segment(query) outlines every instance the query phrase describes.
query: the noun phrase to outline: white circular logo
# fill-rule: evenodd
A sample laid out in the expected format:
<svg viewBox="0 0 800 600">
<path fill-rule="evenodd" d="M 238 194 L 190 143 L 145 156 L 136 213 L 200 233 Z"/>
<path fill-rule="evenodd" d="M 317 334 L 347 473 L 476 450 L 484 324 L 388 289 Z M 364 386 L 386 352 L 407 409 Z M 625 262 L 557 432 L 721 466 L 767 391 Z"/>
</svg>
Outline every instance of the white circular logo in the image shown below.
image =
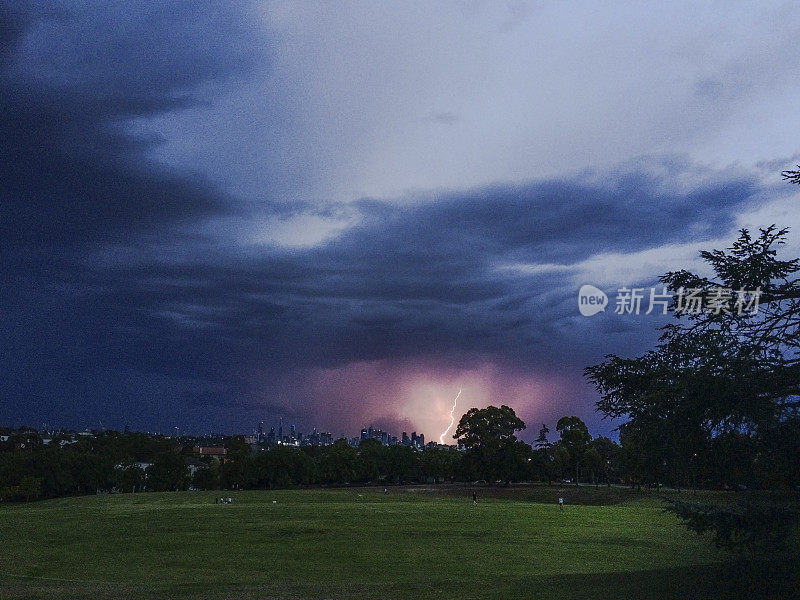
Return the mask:
<svg viewBox="0 0 800 600">
<path fill-rule="evenodd" d="M 608 297 L 601 289 L 589 284 L 585 284 L 580 289 L 578 295 L 578 306 L 580 313 L 584 316 L 589 317 L 604 311 L 608 303 Z"/>
</svg>

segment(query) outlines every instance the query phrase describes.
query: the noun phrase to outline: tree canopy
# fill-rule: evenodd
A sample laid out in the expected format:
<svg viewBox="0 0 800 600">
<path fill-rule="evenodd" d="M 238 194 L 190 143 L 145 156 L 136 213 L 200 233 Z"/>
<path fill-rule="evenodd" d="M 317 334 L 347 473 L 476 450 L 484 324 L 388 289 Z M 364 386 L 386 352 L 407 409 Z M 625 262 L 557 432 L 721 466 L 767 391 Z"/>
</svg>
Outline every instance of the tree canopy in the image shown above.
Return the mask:
<svg viewBox="0 0 800 600">
<path fill-rule="evenodd" d="M 770 427 L 800 407 L 800 281 L 794 276 L 800 268 L 799 259 L 779 260 L 776 249 L 784 243 L 788 230 L 769 226 L 754 237 L 745 229 L 730 249 L 701 252 L 701 256 L 713 269 L 715 278 L 707 278 L 685 270 L 665 274 L 661 280 L 673 294 L 674 322 L 664 327 L 658 346 L 638 358 L 623 358 L 612 354 L 602 363 L 587 368 L 585 373 L 602 395 L 596 407 L 608 417 L 627 417 L 639 426 L 667 425 L 683 434 L 701 432 L 710 435 L 718 432 L 738 430 L 752 432 Z M 696 312 L 681 310 L 681 303 L 690 291 L 704 309 Z M 751 307 L 742 311 L 744 301 Z"/>
<path fill-rule="evenodd" d="M 502 405 L 499 407 L 491 406 L 482 409 L 472 408 L 463 415 L 460 420 L 454 435 L 461 445 L 468 449 L 475 448 L 498 448 L 508 442 L 516 440 L 515 432 L 525 429 L 525 423 L 517 416 L 512 408 L 506 405 Z"/>
<path fill-rule="evenodd" d="M 604 362 L 587 368 L 585 374 L 601 393 L 596 408 L 608 417 L 628 419 L 619 429 L 625 471 L 638 482 L 670 480 L 695 485 L 699 476 L 709 479 L 708 484 L 744 490 L 750 487 L 797 489 L 800 484 L 800 300 L 800 258 L 780 259 L 778 254 L 789 232 L 772 224 L 754 235 L 745 228 L 730 248 L 700 253 L 713 275 L 706 277 L 684 269 L 664 274 L 660 281 L 672 295 L 671 310 L 674 320 L 663 328 L 657 346 L 643 355 L 632 359 L 609 354 Z M 773 546 L 800 520 L 796 507 L 759 505 L 731 507 L 702 507 L 675 502 L 672 509 L 697 531 L 714 530 L 718 542 Z M 800 171 L 783 172 L 784 178 L 800 184 Z M 772 527 L 779 520 L 785 529 Z"/>
</svg>

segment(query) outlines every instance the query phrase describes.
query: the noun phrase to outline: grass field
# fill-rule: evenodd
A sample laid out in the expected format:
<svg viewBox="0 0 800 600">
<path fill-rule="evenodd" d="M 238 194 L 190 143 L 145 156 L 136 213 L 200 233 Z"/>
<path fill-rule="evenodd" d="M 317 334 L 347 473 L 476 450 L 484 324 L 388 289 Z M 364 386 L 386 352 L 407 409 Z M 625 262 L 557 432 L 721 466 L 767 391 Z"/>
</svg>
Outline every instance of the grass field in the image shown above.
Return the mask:
<svg viewBox="0 0 800 600">
<path fill-rule="evenodd" d="M 625 490 L 528 488 L 479 491 L 479 504 L 473 506 L 467 489 L 442 487 L 410 489 L 306 490 L 226 493 L 234 499 L 232 505 L 215 505 L 213 492 L 196 492 L 85 497 L 0 506 L 0 598 L 362 598 L 644 598 L 723 597 L 733 589 L 725 556 L 703 539 L 690 533 L 652 497 L 637 497 Z M 553 502 L 561 494 L 568 504 L 561 512 Z"/>
</svg>

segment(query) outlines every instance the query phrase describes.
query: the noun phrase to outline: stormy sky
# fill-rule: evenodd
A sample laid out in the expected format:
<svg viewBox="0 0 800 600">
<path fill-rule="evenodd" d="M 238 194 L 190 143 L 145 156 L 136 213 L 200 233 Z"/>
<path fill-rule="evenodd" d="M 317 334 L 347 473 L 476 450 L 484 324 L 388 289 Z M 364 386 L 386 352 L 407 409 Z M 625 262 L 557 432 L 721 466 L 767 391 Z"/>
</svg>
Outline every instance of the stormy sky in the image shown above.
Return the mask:
<svg viewBox="0 0 800 600">
<path fill-rule="evenodd" d="M 601 420 L 581 370 L 609 353 L 636 355 L 651 346 L 663 321 L 654 315 L 579 314 L 576 290 L 588 282 L 614 295 L 620 286 L 650 287 L 671 268 L 698 268 L 698 250 L 727 247 L 740 227 L 797 226 L 797 190 L 780 181 L 780 171 L 800 163 L 797 10 L 789 3 L 404 2 L 13 2 L 0 3 L 0 348 L 2 359 L 0 424 L 153 430 L 249 432 L 260 419 L 352 435 L 368 424 L 437 438 L 447 424 L 452 398 L 463 389 L 455 417 L 472 406 L 509 403 L 529 425 L 526 440 L 567 413 L 583 417 L 594 434 L 609 434 L 618 423 Z M 786 255 L 800 254 L 800 228 L 795 228 Z"/>
</svg>

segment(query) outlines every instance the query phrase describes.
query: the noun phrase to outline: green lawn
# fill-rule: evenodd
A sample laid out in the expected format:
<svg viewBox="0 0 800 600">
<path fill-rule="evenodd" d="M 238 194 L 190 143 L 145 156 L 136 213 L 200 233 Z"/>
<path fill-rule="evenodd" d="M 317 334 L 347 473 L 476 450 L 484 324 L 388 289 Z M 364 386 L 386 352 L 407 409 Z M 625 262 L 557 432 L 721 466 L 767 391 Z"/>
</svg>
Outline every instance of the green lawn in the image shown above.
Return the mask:
<svg viewBox="0 0 800 600">
<path fill-rule="evenodd" d="M 162 493 L 72 498 L 0 507 L 0 598 L 274 598 L 354 598 L 358 597 L 473 598 L 631 598 L 712 597 L 712 588 L 725 582 L 723 555 L 706 541 L 690 533 L 654 499 L 629 499 L 606 490 L 586 491 L 539 489 L 481 491 L 479 505 L 473 506 L 466 489 L 421 490 L 306 490 L 226 493 L 234 499 L 231 505 L 215 505 L 213 492 Z M 546 499 L 564 494 L 568 502 L 563 512 Z"/>
</svg>

